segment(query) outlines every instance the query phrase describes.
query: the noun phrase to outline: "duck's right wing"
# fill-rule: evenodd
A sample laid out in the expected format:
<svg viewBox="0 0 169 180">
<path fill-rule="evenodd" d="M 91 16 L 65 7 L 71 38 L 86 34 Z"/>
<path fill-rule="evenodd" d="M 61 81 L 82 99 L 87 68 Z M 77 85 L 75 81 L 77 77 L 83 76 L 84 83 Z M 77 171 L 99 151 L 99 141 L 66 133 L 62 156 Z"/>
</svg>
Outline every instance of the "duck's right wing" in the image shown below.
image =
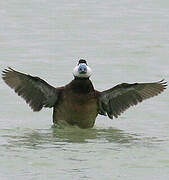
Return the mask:
<svg viewBox="0 0 169 180">
<path fill-rule="evenodd" d="M 151 83 L 136 83 L 132 84 L 124 83 L 118 85 L 110 89 L 98 93 L 99 97 L 98 99 L 99 105 L 99 114 L 103 115 L 107 115 L 112 119 L 113 117 L 117 117 L 116 118 L 127 109 L 131 106 L 135 105 L 144 100 L 155 96 L 159 94 L 165 89 L 166 89 L 167 84 L 166 82 L 162 80 L 162 81 Z"/>
<path fill-rule="evenodd" d="M 2 77 L 6 84 L 12 88 L 13 89 L 14 89 L 17 94 L 26 100 L 26 101 L 33 110 L 34 111 L 39 111 L 44 107 L 48 107 L 50 108 L 54 106 L 57 102 L 59 95 L 61 92 L 63 88 L 55 88 L 43 80 L 38 77 L 33 77 L 33 76 L 22 73 L 19 72 L 12 69 L 13 68 L 7 68 L 9 69 L 5 69 L 2 73 Z"/>
</svg>

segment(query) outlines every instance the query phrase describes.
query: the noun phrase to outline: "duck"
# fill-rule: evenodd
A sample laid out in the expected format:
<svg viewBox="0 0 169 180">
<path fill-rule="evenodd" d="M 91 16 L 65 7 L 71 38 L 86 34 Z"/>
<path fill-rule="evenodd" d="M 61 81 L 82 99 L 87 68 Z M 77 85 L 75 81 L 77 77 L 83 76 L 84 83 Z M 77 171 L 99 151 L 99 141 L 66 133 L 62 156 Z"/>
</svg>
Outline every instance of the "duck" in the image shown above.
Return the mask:
<svg viewBox="0 0 169 180">
<path fill-rule="evenodd" d="M 84 129 L 87 128 L 91 128 L 94 126 L 96 119 L 98 115 L 108 116 L 110 119 L 117 118 L 126 110 L 130 107 L 136 105 L 141 102 L 152 97 L 156 96 L 165 90 L 167 86 L 167 82 L 163 80 L 155 82 L 147 83 L 122 83 L 115 86 L 109 89 L 103 91 L 99 91 L 94 88 L 93 84 L 90 79 L 92 72 L 85 59 L 80 59 L 73 70 L 73 80 L 65 86 L 57 87 L 52 86 L 42 79 L 38 77 L 23 73 L 17 71 L 9 67 L 2 71 L 2 78 L 6 84 L 16 92 L 20 96 L 21 96 L 32 109 L 34 111 L 39 111 L 43 108 L 53 108 L 53 124 L 63 123 L 67 123 L 68 125 L 77 126 Z"/>
</svg>

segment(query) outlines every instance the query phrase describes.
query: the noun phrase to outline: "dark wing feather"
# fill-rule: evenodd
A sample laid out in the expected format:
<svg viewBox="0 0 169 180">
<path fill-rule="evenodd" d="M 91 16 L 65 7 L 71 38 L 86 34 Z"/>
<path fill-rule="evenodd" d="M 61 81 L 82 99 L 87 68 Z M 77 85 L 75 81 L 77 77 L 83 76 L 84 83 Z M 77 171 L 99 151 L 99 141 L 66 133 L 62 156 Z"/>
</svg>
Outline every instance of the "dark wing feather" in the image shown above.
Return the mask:
<svg viewBox="0 0 169 180">
<path fill-rule="evenodd" d="M 99 105 L 99 114 L 104 115 L 106 115 L 107 114 L 112 120 L 113 116 L 117 118 L 118 116 L 131 106 L 135 105 L 144 100 L 150 98 L 159 94 L 165 89 L 166 89 L 167 83 L 163 80 L 158 82 L 152 83 L 136 83 L 132 84 L 124 83 L 118 85 L 110 89 L 99 93 L 99 99 L 98 97 Z"/>
<path fill-rule="evenodd" d="M 53 107 L 58 99 L 59 94 L 61 90 L 61 88 L 55 88 L 43 80 L 38 77 L 35 77 L 22 73 L 16 71 L 11 68 L 7 68 L 9 69 L 5 69 L 2 73 L 2 77 L 6 84 L 13 88 L 17 94 L 26 100 L 26 101 L 33 110 L 34 111 L 39 111 L 43 108 L 41 107 Z"/>
</svg>

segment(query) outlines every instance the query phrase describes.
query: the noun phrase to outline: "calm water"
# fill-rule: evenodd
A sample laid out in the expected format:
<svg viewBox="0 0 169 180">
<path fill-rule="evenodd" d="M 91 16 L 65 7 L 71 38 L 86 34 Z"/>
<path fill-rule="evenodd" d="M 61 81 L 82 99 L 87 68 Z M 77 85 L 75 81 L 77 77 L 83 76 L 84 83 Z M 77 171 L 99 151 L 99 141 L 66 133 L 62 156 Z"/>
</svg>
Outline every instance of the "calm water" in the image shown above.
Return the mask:
<svg viewBox="0 0 169 180">
<path fill-rule="evenodd" d="M 0 70 L 9 66 L 26 73 L 38 76 L 46 80 L 54 86 L 64 85 L 72 79 L 72 70 L 79 58 L 86 58 L 93 71 L 92 80 L 96 89 L 101 90 L 109 88 L 120 82 L 143 82 L 156 81 L 164 78 L 169 81 L 169 0 L 141 0 L 112 1 L 66 0 L 28 0 L 0 1 Z M 98 116 L 94 129 L 84 130 L 75 127 L 71 128 L 57 129 L 52 127 L 52 109 L 45 109 L 38 113 L 33 113 L 23 100 L 19 97 L 0 80 L 0 97 L 1 101 L 0 108 L 0 180 L 35 180 L 58 179 L 65 180 L 69 179 L 76 180 L 105 180 L 109 179 L 122 180 L 140 180 L 144 179 L 163 180 L 169 179 L 169 94 L 168 89 L 162 94 L 127 111 L 119 119 L 111 120 L 106 117 Z"/>
</svg>

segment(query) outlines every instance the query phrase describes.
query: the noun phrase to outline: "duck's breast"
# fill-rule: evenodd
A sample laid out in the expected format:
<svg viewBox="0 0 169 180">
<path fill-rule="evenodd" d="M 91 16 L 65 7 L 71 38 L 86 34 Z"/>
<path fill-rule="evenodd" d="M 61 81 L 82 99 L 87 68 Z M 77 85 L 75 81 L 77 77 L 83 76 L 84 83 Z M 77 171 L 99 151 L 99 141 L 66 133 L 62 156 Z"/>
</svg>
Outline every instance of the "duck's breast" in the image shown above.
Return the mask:
<svg viewBox="0 0 169 180">
<path fill-rule="evenodd" d="M 93 127 L 96 118 L 98 114 L 97 98 L 96 97 L 95 92 L 93 92 L 86 94 L 81 94 L 69 92 L 64 92 L 62 95 L 62 96 L 59 103 L 54 107 L 54 120 L 53 118 L 54 123 L 57 123 L 59 121 L 65 121 L 70 124 L 72 125 L 76 125 L 82 128 L 86 128 Z"/>
</svg>

